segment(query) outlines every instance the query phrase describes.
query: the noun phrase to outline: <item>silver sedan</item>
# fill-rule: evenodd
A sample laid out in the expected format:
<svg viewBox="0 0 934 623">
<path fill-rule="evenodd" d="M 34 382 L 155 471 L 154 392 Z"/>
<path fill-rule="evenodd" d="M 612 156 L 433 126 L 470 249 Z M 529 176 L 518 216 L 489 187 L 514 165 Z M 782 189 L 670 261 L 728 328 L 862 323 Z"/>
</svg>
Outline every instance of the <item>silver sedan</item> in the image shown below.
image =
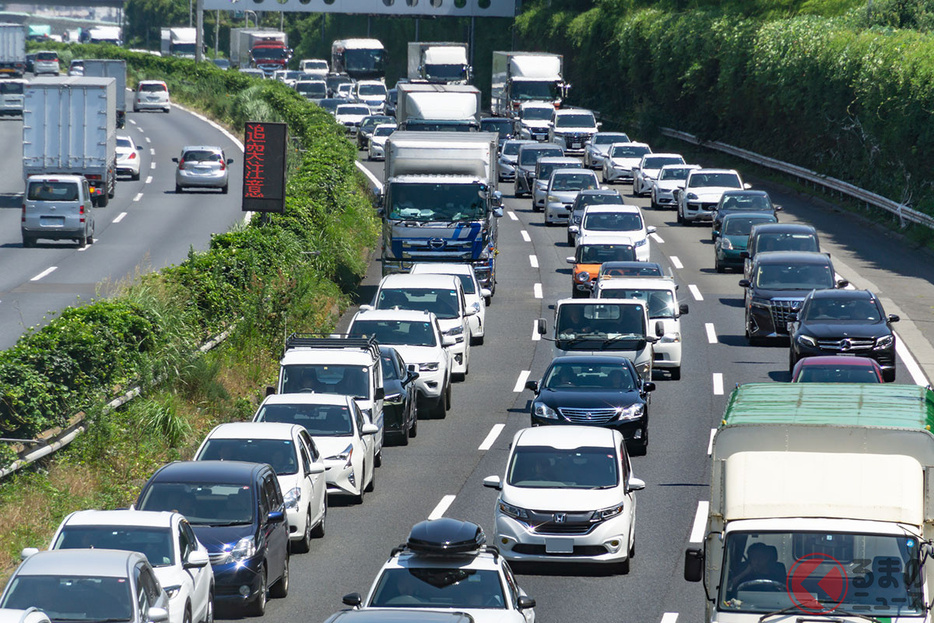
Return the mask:
<svg viewBox="0 0 934 623">
<path fill-rule="evenodd" d="M 187 146 L 182 149 L 180 157 L 171 159 L 177 164 L 175 193 L 181 193 L 186 188 L 219 188 L 224 195 L 228 192 L 228 181 L 229 173 L 227 165 L 233 163 L 233 159 L 226 157 L 223 150 L 219 147 L 211 146 Z"/>
</svg>

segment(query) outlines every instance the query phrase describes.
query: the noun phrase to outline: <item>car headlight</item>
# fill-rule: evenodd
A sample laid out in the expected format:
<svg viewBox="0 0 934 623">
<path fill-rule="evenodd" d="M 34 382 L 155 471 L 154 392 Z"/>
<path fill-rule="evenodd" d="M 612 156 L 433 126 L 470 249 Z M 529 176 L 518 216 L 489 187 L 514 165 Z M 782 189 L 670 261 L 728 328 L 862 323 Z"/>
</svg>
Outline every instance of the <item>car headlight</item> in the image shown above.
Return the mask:
<svg viewBox="0 0 934 623">
<path fill-rule="evenodd" d="M 894 336 L 888 335 L 876 339 L 874 349 L 882 349 L 891 347 L 894 343 Z"/>
<path fill-rule="evenodd" d="M 435 372 L 439 370 L 440 362 L 427 362 L 425 363 L 418 363 L 420 373 L 421 372 Z"/>
<path fill-rule="evenodd" d="M 353 444 L 349 444 L 341 453 L 326 458 L 326 460 L 336 460 L 345 461 L 345 467 L 349 467 L 351 464 L 352 455 L 353 451 Z"/>
<path fill-rule="evenodd" d="M 251 557 L 255 554 L 256 550 L 255 544 L 252 537 L 244 537 L 238 541 L 230 551 L 228 556 L 229 562 L 240 562 Z"/>
<path fill-rule="evenodd" d="M 174 585 L 170 586 L 164 586 L 163 588 L 167 596 L 171 599 L 177 597 L 180 593 L 181 585 Z"/>
<path fill-rule="evenodd" d="M 770 305 L 769 300 L 763 298 L 753 297 L 750 301 L 750 306 L 752 307 L 764 309 L 769 309 Z"/>
<path fill-rule="evenodd" d="M 662 336 L 660 340 L 661 343 L 677 343 L 681 342 L 681 337 L 680 332 L 674 332 L 672 333 L 667 333 Z"/>
<path fill-rule="evenodd" d="M 638 404 L 636 405 L 631 405 L 627 407 L 622 407 L 618 409 L 618 418 L 621 420 L 632 420 L 639 419 L 644 413 L 644 404 Z"/>
<path fill-rule="evenodd" d="M 498 505 L 499 510 L 506 515 L 518 519 L 528 520 L 528 512 L 524 509 L 506 503 L 500 499 Z"/>
<path fill-rule="evenodd" d="M 587 283 L 590 279 L 590 274 L 586 271 L 581 271 L 576 273 L 574 279 L 579 283 Z"/>
<path fill-rule="evenodd" d="M 727 250 L 732 250 L 733 246 L 732 242 L 721 234 L 720 239 L 721 248 Z"/>
<path fill-rule="evenodd" d="M 806 335 L 799 335 L 797 338 L 798 343 L 805 346 L 812 347 L 817 347 L 817 342 L 813 337 Z"/>
<path fill-rule="evenodd" d="M 634 246 L 637 247 L 641 247 L 646 245 L 648 241 L 648 239 L 646 238 L 642 238 L 644 239 L 634 241 Z"/>
<path fill-rule="evenodd" d="M 599 522 L 618 515 L 623 512 L 624 508 L 625 508 L 623 504 L 619 504 L 619 505 L 595 511 L 592 515 L 590 519 L 591 522 Z"/>
<path fill-rule="evenodd" d="M 544 403 L 537 401 L 533 403 L 533 413 L 535 416 L 547 419 L 557 419 L 558 417 L 556 411 Z"/>
<path fill-rule="evenodd" d="M 550 203 L 561 203 L 562 201 L 560 197 L 553 195 L 548 195 L 546 200 Z"/>
<path fill-rule="evenodd" d="M 686 199 L 689 200 L 696 200 L 698 199 L 698 195 L 694 193 L 691 192 L 686 194 Z"/>
<path fill-rule="evenodd" d="M 396 394 L 388 395 L 384 397 L 384 404 L 395 405 L 399 405 L 404 403 L 405 394 L 401 393 Z"/>
<path fill-rule="evenodd" d="M 285 506 L 288 509 L 297 510 L 301 499 L 301 490 L 299 487 L 295 487 L 286 492 L 283 497 Z"/>
<path fill-rule="evenodd" d="M 449 336 L 457 336 L 462 335 L 464 331 L 462 325 L 460 325 L 444 331 L 444 335 Z"/>
</svg>

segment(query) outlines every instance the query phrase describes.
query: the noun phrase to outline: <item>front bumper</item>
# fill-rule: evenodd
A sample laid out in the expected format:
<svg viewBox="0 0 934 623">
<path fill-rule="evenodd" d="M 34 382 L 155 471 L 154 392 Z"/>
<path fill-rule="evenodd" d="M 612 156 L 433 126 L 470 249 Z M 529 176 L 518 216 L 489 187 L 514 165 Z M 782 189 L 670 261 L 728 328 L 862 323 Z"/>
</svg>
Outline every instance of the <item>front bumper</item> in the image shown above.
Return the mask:
<svg viewBox="0 0 934 623">
<path fill-rule="evenodd" d="M 676 207 L 677 205 L 673 192 L 669 190 L 659 190 L 656 186 L 653 190 L 654 199 L 657 206 L 672 207 Z"/>
<path fill-rule="evenodd" d="M 684 220 L 693 222 L 697 221 L 706 222 L 712 222 L 717 203 L 708 203 L 693 201 L 687 201 L 684 205 L 683 216 Z"/>
<path fill-rule="evenodd" d="M 653 367 L 661 369 L 676 368 L 681 366 L 682 356 L 682 345 L 680 341 L 676 342 L 664 342 L 660 340 L 654 344 L 654 356 Z"/>
<path fill-rule="evenodd" d="M 618 516 L 592 525 L 572 524 L 564 527 L 546 528 L 542 525 L 537 529 L 526 522 L 504 515 L 497 509 L 495 516 L 495 544 L 505 559 L 511 562 L 515 561 L 577 563 L 618 563 L 628 559 L 630 546 L 631 520 L 628 507 Z M 565 513 L 571 516 L 579 513 Z"/>
<path fill-rule="evenodd" d="M 633 179 L 633 176 L 631 168 L 626 168 L 614 166 L 604 166 L 604 179 L 608 182 L 617 182 L 632 183 Z"/>
<path fill-rule="evenodd" d="M 894 371 L 896 356 L 894 342 L 891 347 L 879 349 L 855 347 L 845 351 L 829 343 L 837 340 L 818 340 L 818 346 L 803 345 L 799 340 L 794 340 L 791 346 L 796 360 L 814 356 L 827 356 L 844 355 L 864 357 L 874 359 L 884 371 Z M 854 344 L 863 341 L 853 339 Z"/>
<path fill-rule="evenodd" d="M 537 181 L 534 186 L 533 195 L 533 206 L 541 208 L 545 207 L 547 196 L 547 186 L 543 186 Z"/>
<path fill-rule="evenodd" d="M 542 418 L 532 413 L 530 417 L 532 426 L 566 425 L 589 426 L 596 426 L 602 428 L 607 428 L 619 431 L 627 442 L 636 441 L 643 439 L 647 430 L 648 420 L 647 415 L 644 414 L 636 420 L 616 420 L 604 423 L 600 422 L 590 423 L 582 420 L 570 421 L 559 415 L 557 419 Z"/>
<path fill-rule="evenodd" d="M 573 203 L 568 203 L 548 202 L 545 207 L 545 222 L 550 223 L 567 224 L 569 221 Z"/>
<path fill-rule="evenodd" d="M 718 262 L 723 266 L 734 268 L 741 268 L 744 266 L 745 260 L 740 254 L 746 249 L 723 249 L 721 245 L 717 250 L 716 254 Z"/>
<path fill-rule="evenodd" d="M 444 388 L 444 381 L 445 371 L 440 368 L 436 371 L 419 371 L 419 378 L 415 381 L 418 394 L 420 398 L 427 400 L 434 400 L 441 396 Z"/>
<path fill-rule="evenodd" d="M 371 144 L 368 151 L 369 157 L 372 159 L 383 159 L 385 156 L 385 151 L 384 146 L 376 144 Z"/>
<path fill-rule="evenodd" d="M 468 360 L 469 356 L 468 347 L 468 336 L 464 334 L 457 336 L 458 342 L 454 345 L 450 347 L 452 356 L 452 373 L 457 374 L 466 374 L 468 367 Z"/>
<path fill-rule="evenodd" d="M 239 562 L 229 562 L 216 565 L 212 563 L 215 585 L 215 600 L 231 604 L 241 604 L 249 602 L 256 598 L 261 591 L 265 591 L 266 587 L 261 584 L 260 572 L 264 557 L 257 555 L 247 560 Z M 216 554 L 211 554 L 211 560 L 215 559 Z"/>
<path fill-rule="evenodd" d="M 362 478 L 362 474 L 358 477 L 352 464 L 347 466 L 346 461 L 337 459 L 325 459 L 327 492 L 328 494 L 349 495 L 359 495 Z"/>
<path fill-rule="evenodd" d="M 511 164 L 511 163 L 500 160 L 499 163 L 499 176 L 501 181 L 511 181 L 515 179 L 516 173 L 515 165 Z"/>
</svg>

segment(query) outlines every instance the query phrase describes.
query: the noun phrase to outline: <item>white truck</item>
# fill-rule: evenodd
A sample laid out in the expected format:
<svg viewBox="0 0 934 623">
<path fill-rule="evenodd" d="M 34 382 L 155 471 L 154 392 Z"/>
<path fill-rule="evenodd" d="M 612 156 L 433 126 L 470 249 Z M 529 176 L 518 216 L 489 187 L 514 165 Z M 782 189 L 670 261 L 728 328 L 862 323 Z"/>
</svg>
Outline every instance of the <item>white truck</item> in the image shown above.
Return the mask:
<svg viewBox="0 0 934 623">
<path fill-rule="evenodd" d="M 468 60 L 468 47 L 466 43 L 450 42 L 408 42 L 408 80 L 413 81 L 424 81 L 443 84 L 470 84 L 472 77 L 472 70 Z"/>
<path fill-rule="evenodd" d="M 450 131 L 459 132 L 479 130 L 481 109 L 480 101 L 481 93 L 476 87 L 469 85 L 448 85 L 421 83 L 405 83 L 396 86 L 398 95 L 396 110 L 397 127 L 401 130 L 434 131 Z"/>
<path fill-rule="evenodd" d="M 98 26 L 89 29 L 87 43 L 109 44 L 118 46 L 122 45 L 122 28 L 115 26 Z"/>
<path fill-rule="evenodd" d="M 126 61 L 114 59 L 84 59 L 84 77 L 114 78 L 116 82 L 115 87 L 115 98 L 116 124 L 119 129 L 125 127 L 126 111 Z"/>
<path fill-rule="evenodd" d="M 416 262 L 471 263 L 483 288 L 495 291 L 495 260 L 497 252 L 497 218 L 503 216 L 502 196 L 496 189 L 496 176 L 498 135 L 494 133 L 465 133 L 396 131 L 387 139 L 384 194 L 380 197 L 383 228 L 383 274 L 407 271 Z"/>
<path fill-rule="evenodd" d="M 549 53 L 493 51 L 491 93 L 491 110 L 494 116 L 514 117 L 522 103 L 534 101 L 548 103 L 560 108 L 570 86 L 563 79 L 563 56 Z"/>
<path fill-rule="evenodd" d="M 161 45 L 160 49 L 162 56 L 173 56 L 192 59 L 196 58 L 197 36 L 197 31 L 195 28 L 183 27 L 161 28 Z"/>
<path fill-rule="evenodd" d="M 111 78 L 65 77 L 41 77 L 29 82 L 25 90 L 23 124 L 23 178 L 33 175 L 66 174 L 83 175 L 89 182 L 94 205 L 104 207 L 114 195 L 116 180 L 116 81 Z"/>
<path fill-rule="evenodd" d="M 25 48 L 26 32 L 24 26 L 20 24 L 5 23 L 0 25 L 0 75 L 12 77 L 22 77 L 25 73 L 26 53 Z"/>
<path fill-rule="evenodd" d="M 271 75 L 275 70 L 286 69 L 293 51 L 288 47 L 288 41 L 286 33 L 270 29 L 257 29 L 231 28 L 230 33 L 230 62 L 232 66 L 242 68 L 257 68 L 263 70 L 267 75 Z"/>
<path fill-rule="evenodd" d="M 740 386 L 732 393 L 722 421 L 713 438 L 710 501 L 702 547 L 691 547 L 685 554 L 684 576 L 687 581 L 703 581 L 707 599 L 707 622 L 753 623 L 893 621 L 930 622 L 934 565 L 930 562 L 934 532 L 934 436 L 929 429 L 934 411 L 934 394 L 927 388 L 911 385 L 760 383 Z"/>
</svg>

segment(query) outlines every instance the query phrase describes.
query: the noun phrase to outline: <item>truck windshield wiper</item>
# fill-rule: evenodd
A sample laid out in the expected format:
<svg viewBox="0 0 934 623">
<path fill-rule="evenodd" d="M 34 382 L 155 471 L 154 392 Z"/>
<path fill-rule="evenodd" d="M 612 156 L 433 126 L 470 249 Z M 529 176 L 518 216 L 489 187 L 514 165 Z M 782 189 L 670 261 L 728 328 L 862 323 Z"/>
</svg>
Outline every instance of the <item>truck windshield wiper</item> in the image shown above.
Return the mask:
<svg viewBox="0 0 934 623">
<path fill-rule="evenodd" d="M 611 337 L 607 337 L 603 342 L 603 347 L 616 342 L 623 340 L 640 340 L 644 338 L 636 334 L 627 334 L 623 335 Z"/>
<path fill-rule="evenodd" d="M 879 619 L 870 616 L 865 614 L 843 611 L 839 609 L 835 609 L 831 612 L 822 614 L 820 613 L 814 613 L 814 617 L 831 615 L 834 617 L 850 617 L 863 619 L 875 623 L 880 623 Z M 794 603 L 789 606 L 780 610 L 765 614 L 758 619 L 758 623 L 763 623 L 769 618 L 797 610 L 801 609 L 800 604 Z M 825 605 L 820 600 L 813 600 L 820 605 Z"/>
</svg>

